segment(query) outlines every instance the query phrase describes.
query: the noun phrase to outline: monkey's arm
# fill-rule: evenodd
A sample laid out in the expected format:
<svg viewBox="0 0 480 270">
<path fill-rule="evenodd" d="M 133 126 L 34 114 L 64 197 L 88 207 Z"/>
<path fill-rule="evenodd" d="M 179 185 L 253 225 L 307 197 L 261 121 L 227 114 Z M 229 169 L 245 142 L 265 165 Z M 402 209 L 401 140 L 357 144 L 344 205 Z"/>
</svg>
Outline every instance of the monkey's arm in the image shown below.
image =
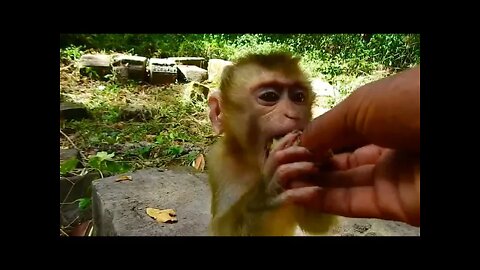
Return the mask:
<svg viewBox="0 0 480 270">
<path fill-rule="evenodd" d="M 243 168 L 241 164 L 236 163 L 223 155 L 221 144 L 214 146 L 208 156 L 208 160 L 215 164 L 209 169 L 209 178 L 212 194 L 212 219 L 210 225 L 210 230 L 213 235 L 222 236 L 252 236 L 275 235 L 291 235 L 294 230 L 295 219 L 288 207 L 264 209 L 260 206 L 266 205 L 270 198 L 265 192 L 265 182 L 258 178 L 260 174 L 247 168 Z"/>
<path fill-rule="evenodd" d="M 221 236 L 228 236 L 241 235 L 244 227 L 246 228 L 243 207 L 242 196 L 247 193 L 250 188 L 248 177 L 245 177 L 248 171 L 243 175 L 238 173 L 237 170 L 239 165 L 234 163 L 229 156 L 224 153 L 225 151 L 221 138 L 218 143 L 213 146 L 207 156 L 207 160 L 209 164 L 208 177 L 212 195 L 211 204 L 211 212 L 212 216 L 210 224 L 210 231 L 212 235 Z"/>
<path fill-rule="evenodd" d="M 221 184 L 222 180 L 228 177 L 225 173 L 222 175 L 210 175 L 212 182 L 220 182 L 221 186 L 215 189 L 215 195 L 212 196 L 212 218 L 210 226 L 212 235 L 225 236 L 256 236 L 279 235 L 291 235 L 295 227 L 295 219 L 292 212 L 286 207 L 264 207 L 271 198 L 266 195 L 264 186 L 258 181 L 252 185 L 241 185 L 230 182 Z M 234 178 L 252 182 L 251 179 Z M 242 177 L 239 175 L 233 175 L 233 177 Z"/>
</svg>

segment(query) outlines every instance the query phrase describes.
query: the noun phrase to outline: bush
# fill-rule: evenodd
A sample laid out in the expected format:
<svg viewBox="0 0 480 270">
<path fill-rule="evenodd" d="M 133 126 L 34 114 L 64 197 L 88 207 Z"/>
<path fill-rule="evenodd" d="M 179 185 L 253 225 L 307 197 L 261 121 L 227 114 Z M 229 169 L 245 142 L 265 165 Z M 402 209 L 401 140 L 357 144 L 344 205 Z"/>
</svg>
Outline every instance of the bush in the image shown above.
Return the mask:
<svg viewBox="0 0 480 270">
<path fill-rule="evenodd" d="M 420 36 L 416 34 L 261 34 L 81 34 L 75 35 L 69 34 L 60 36 L 60 43 L 63 49 L 63 57 L 77 57 L 71 48 L 100 49 L 152 57 L 191 56 L 199 56 L 207 59 L 216 58 L 232 60 L 251 52 L 266 52 L 280 50 L 288 50 L 304 58 L 310 73 L 315 74 L 323 73 L 329 76 L 335 76 L 339 74 L 367 74 L 378 68 L 379 66 L 395 70 L 401 70 L 420 63 Z"/>
</svg>

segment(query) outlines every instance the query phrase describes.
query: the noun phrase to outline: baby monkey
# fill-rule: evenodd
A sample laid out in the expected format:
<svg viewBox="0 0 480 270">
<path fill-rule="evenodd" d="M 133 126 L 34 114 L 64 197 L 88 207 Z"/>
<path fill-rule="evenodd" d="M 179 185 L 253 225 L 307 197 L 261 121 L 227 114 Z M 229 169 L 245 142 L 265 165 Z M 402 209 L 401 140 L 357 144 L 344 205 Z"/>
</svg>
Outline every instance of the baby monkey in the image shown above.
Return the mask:
<svg viewBox="0 0 480 270">
<path fill-rule="evenodd" d="M 233 236 L 294 236 L 297 226 L 309 234 L 325 234 L 336 221 L 335 216 L 308 210 L 294 204 L 286 191 L 292 187 L 291 182 L 304 183 L 308 188 L 308 177 L 318 172 L 319 165 L 307 149 L 298 145 L 301 132 L 311 120 L 314 97 L 310 84 L 299 65 L 299 60 L 286 52 L 266 54 L 252 54 L 242 58 L 232 65 L 225 68 L 222 75 L 219 91 L 212 94 L 209 99 L 210 117 L 214 131 L 223 135 L 214 145 L 207 155 L 209 180 L 212 196 L 210 231 L 212 235 Z M 302 192 L 301 184 L 295 191 Z"/>
</svg>

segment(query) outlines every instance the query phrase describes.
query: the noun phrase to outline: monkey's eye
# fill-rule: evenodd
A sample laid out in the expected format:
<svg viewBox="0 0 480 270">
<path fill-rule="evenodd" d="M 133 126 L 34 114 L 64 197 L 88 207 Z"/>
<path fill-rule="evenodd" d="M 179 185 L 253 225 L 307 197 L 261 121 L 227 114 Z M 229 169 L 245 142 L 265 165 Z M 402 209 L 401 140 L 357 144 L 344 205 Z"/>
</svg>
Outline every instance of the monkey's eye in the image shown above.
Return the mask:
<svg viewBox="0 0 480 270">
<path fill-rule="evenodd" d="M 303 103 L 306 99 L 305 93 L 302 91 L 295 91 L 290 95 L 290 99 L 294 102 L 299 103 Z"/>
<path fill-rule="evenodd" d="M 269 103 L 276 102 L 278 101 L 280 97 L 278 93 L 276 91 L 272 90 L 267 90 L 263 92 L 259 97 L 262 101 L 269 102 Z"/>
</svg>

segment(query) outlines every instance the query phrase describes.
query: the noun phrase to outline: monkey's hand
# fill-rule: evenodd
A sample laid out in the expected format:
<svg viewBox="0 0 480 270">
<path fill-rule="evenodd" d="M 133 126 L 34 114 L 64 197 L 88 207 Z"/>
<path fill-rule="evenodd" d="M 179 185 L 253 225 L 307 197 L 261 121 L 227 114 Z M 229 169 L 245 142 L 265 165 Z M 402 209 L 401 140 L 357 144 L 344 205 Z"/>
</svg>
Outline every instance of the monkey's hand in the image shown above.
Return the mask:
<svg viewBox="0 0 480 270">
<path fill-rule="evenodd" d="M 281 196 L 284 190 L 291 188 L 290 183 L 294 181 L 296 185 L 301 185 L 303 179 L 307 180 L 310 175 L 314 175 L 318 173 L 317 165 L 313 161 L 314 156 L 305 148 L 297 145 L 301 134 L 301 131 L 293 131 L 277 141 L 274 140 L 269 150 L 266 155 L 266 160 L 263 166 L 262 175 L 263 179 L 257 188 L 256 193 L 255 206 L 250 205 L 250 210 L 268 210 L 288 203 L 288 196 Z"/>
</svg>

